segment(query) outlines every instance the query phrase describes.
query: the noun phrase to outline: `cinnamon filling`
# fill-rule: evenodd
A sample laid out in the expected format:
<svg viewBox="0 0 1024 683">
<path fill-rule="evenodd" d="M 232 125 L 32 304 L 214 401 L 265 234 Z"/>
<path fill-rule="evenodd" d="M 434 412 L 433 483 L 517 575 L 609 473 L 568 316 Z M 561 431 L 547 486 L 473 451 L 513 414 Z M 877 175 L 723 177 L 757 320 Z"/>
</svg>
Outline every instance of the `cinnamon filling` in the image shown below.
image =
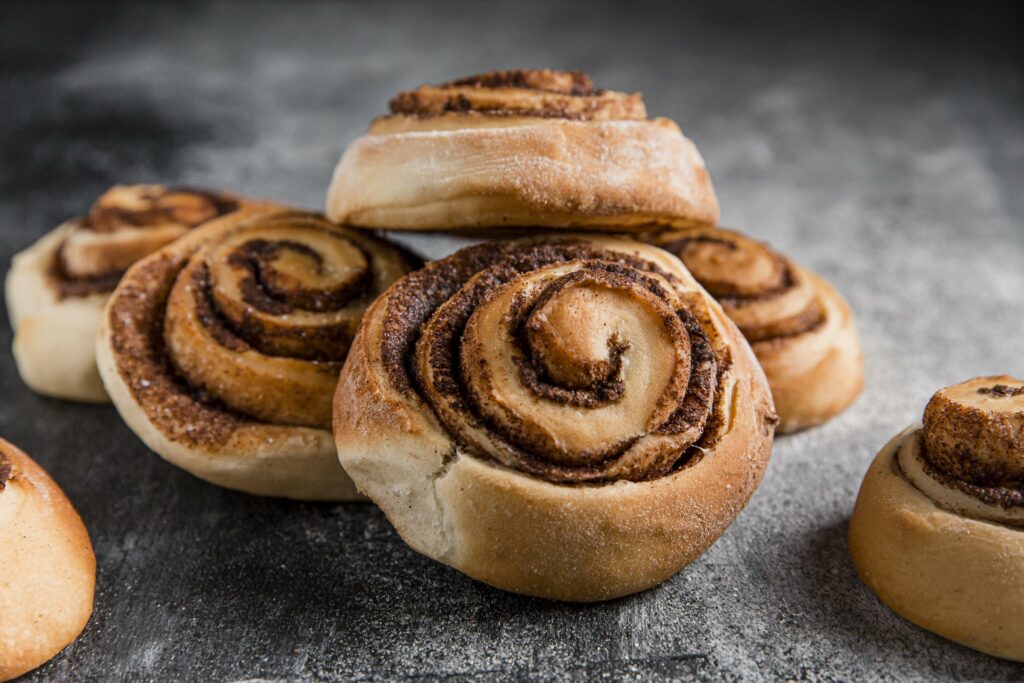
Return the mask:
<svg viewBox="0 0 1024 683">
<path fill-rule="evenodd" d="M 922 465 L 929 476 L 946 486 L 960 491 L 988 505 L 995 505 L 1006 509 L 1024 507 L 1024 482 L 1008 480 L 994 483 L 970 481 L 951 475 L 932 461 L 927 448 L 923 432 L 913 435 L 917 439 Z"/>
<path fill-rule="evenodd" d="M 460 79 L 434 86 L 424 85 L 415 90 L 400 93 L 390 101 L 391 115 L 427 118 L 450 114 L 475 114 L 500 117 L 533 117 L 578 120 L 646 119 L 646 112 L 640 96 L 596 89 L 588 76 L 581 72 L 523 69 L 492 72 Z"/>
<path fill-rule="evenodd" d="M 166 188 L 156 185 L 114 186 L 95 201 L 87 216 L 76 221 L 69 235 L 60 246 L 49 270 L 49 277 L 59 298 L 76 298 L 112 292 L 127 269 L 132 263 L 198 225 L 239 209 L 239 201 L 225 195 L 193 188 Z"/>
<path fill-rule="evenodd" d="M 324 261 L 322 255 L 306 245 L 292 241 L 269 242 L 265 240 L 253 240 L 245 244 L 243 248 L 230 257 L 230 264 L 249 272 L 241 283 L 244 301 L 260 310 L 279 315 L 290 313 L 297 309 L 318 312 L 324 312 L 342 307 L 355 298 L 364 294 L 369 284 L 369 271 L 364 267 L 358 269 L 355 273 L 332 288 L 315 288 L 305 287 L 300 280 L 273 268 L 272 262 L 284 252 L 289 251 L 302 255 L 310 261 L 316 274 L 323 274 Z M 368 261 L 367 254 L 354 244 L 364 260 Z"/>
<path fill-rule="evenodd" d="M 1018 527 L 1024 524 L 1024 429 L 1024 382 L 1006 375 L 975 378 L 940 389 L 931 398 L 925 408 L 922 427 L 901 442 L 897 456 L 900 471 L 916 487 L 938 505 L 964 516 Z"/>
<path fill-rule="evenodd" d="M 143 227 L 173 223 L 192 227 L 239 209 L 239 203 L 234 199 L 221 194 L 202 189 L 183 187 L 134 186 L 130 187 L 116 187 L 99 198 L 90 209 L 85 227 L 95 232 L 111 232 L 128 227 Z"/>
<path fill-rule="evenodd" d="M 511 70 L 499 70 L 453 80 L 439 87 L 462 87 L 509 88 L 526 89 L 579 96 L 587 96 L 597 94 L 604 91 L 595 91 L 591 78 L 583 71 L 559 71 L 547 69 L 534 70 L 530 69 L 515 69 Z"/>
<path fill-rule="evenodd" d="M 55 289 L 59 299 L 81 298 L 96 294 L 108 294 L 114 290 L 125 272 L 120 270 L 96 276 L 75 276 L 69 273 L 63 258 L 63 248 L 57 252 L 48 272 L 49 279 Z"/>
<path fill-rule="evenodd" d="M 197 445 L 223 445 L 248 418 L 220 403 L 213 397 L 188 385 L 175 370 L 166 351 L 163 332 L 167 300 L 175 277 L 184 265 L 182 259 L 169 255 L 146 264 L 138 273 L 138 277 L 123 282 L 109 310 L 110 338 L 120 373 L 130 392 L 141 405 L 160 431 L 173 441 Z"/>
<path fill-rule="evenodd" d="M 990 387 L 983 387 L 978 389 L 977 393 L 984 395 L 989 395 L 1003 398 L 1008 397 L 1020 396 L 1024 395 L 1024 386 L 1013 387 L 1001 384 Z"/>
<path fill-rule="evenodd" d="M 543 348 L 545 340 L 535 340 L 530 338 L 541 336 L 541 326 L 530 322 L 535 311 L 557 291 L 557 287 L 551 287 L 535 301 L 524 295 L 517 296 L 508 314 L 507 324 L 519 352 L 514 358 L 518 371 L 519 380 L 535 394 L 552 401 L 584 408 L 594 408 L 620 399 L 625 389 L 621 376 L 623 355 L 630 345 L 614 335 L 607 340 L 608 358 L 594 361 L 584 361 L 576 366 L 574 376 L 552 378 L 549 364 L 545 362 Z M 565 385 L 560 387 L 559 380 Z"/>
<path fill-rule="evenodd" d="M 493 243 L 470 247 L 407 276 L 390 292 L 382 332 L 382 359 L 393 385 L 405 394 L 422 397 L 465 451 L 553 481 L 573 482 L 638 481 L 663 476 L 690 458 L 711 417 L 720 369 L 709 339 L 697 316 L 662 283 L 673 278 L 646 260 L 571 240 L 527 244 Z"/>
<path fill-rule="evenodd" d="M 0 451 L 0 492 L 4 491 L 7 483 L 12 479 L 13 471 L 13 464 L 8 459 L 4 452 Z"/>
<path fill-rule="evenodd" d="M 334 387 L 354 331 L 368 303 L 410 267 L 401 254 L 378 239 L 353 233 L 312 214 L 285 212 L 259 216 L 231 225 L 190 254 L 173 254 L 152 261 L 120 288 L 109 310 L 113 344 L 120 374 L 150 419 L 171 439 L 200 444 L 221 444 L 244 422 L 256 421 L 277 425 L 330 428 Z"/>
<path fill-rule="evenodd" d="M 824 309 L 813 289 L 791 261 L 763 244 L 749 239 L 735 232 L 718 229 L 694 229 L 680 236 L 678 231 L 671 232 L 666 239 L 655 238 L 655 243 L 679 257 L 698 281 L 723 307 L 750 343 L 782 340 L 812 331 L 824 323 Z"/>
</svg>

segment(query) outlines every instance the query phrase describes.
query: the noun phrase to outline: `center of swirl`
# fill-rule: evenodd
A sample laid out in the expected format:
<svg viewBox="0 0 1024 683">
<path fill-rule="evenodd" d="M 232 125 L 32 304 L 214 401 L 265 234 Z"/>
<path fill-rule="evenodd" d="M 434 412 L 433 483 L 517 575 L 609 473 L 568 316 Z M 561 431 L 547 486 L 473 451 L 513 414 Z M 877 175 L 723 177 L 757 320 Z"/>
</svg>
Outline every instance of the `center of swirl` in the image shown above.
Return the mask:
<svg viewBox="0 0 1024 683">
<path fill-rule="evenodd" d="M 240 232 L 211 249 L 204 260 L 208 274 L 210 292 L 217 311 L 244 340 L 265 354 L 325 360 L 344 360 L 351 331 L 348 319 L 337 319 L 337 312 L 365 294 L 370 283 L 369 256 L 356 244 L 335 232 L 302 223 L 280 226 L 266 225 Z"/>
<path fill-rule="evenodd" d="M 942 389 L 935 393 L 926 407 L 923 420 L 926 455 L 935 468 L 954 478 L 982 486 L 1024 489 L 1024 382 L 1008 376 L 980 377 Z"/>
<path fill-rule="evenodd" d="M 590 407 L 620 399 L 624 388 L 622 374 L 624 353 L 631 348 L 619 332 L 612 329 L 611 315 L 597 325 L 593 317 L 602 317 L 602 295 L 611 292 L 577 286 L 550 288 L 530 307 L 528 297 L 513 303 L 510 325 L 512 336 L 519 344 L 521 356 L 516 357 L 520 380 L 536 394 L 564 403 Z"/>
<path fill-rule="evenodd" d="M 244 272 L 242 287 L 242 299 L 253 306 L 279 314 L 287 313 L 297 308 L 309 311 L 323 312 L 342 307 L 352 299 L 364 293 L 369 281 L 369 266 L 366 255 L 358 246 L 343 240 L 333 242 L 328 261 L 323 253 L 304 243 L 288 239 L 280 241 L 252 239 L 227 256 L 229 264 Z"/>
<path fill-rule="evenodd" d="M 598 466 L 665 422 L 681 400 L 687 388 L 690 371 L 690 344 L 688 335 L 670 303 L 645 287 L 643 282 L 606 269 L 600 263 L 573 267 L 555 266 L 523 277 L 492 293 L 470 318 L 462 338 L 462 378 L 477 410 L 510 441 L 525 451 L 544 454 L 549 460 L 568 467 L 583 468 Z M 509 318 L 517 297 L 536 301 L 521 321 Z M 525 336 L 527 345 L 516 344 Z"/>
<path fill-rule="evenodd" d="M 669 473 L 702 435 L 713 405 L 717 376 L 716 358 L 706 334 L 684 300 L 652 264 L 625 255 L 584 248 L 574 243 L 470 247 L 403 280 L 391 295 L 382 351 L 391 371 L 399 372 L 404 365 L 391 362 L 394 342 L 411 343 L 413 386 L 465 451 L 553 481 L 574 482 L 652 479 Z"/>
<path fill-rule="evenodd" d="M 1017 526 L 1024 526 L 1024 381 L 1006 375 L 976 378 L 938 390 L 926 406 L 922 429 L 908 434 L 901 442 L 897 455 L 899 467 L 905 476 L 936 504 L 964 515 Z"/>
<path fill-rule="evenodd" d="M 407 261 L 394 249 L 380 241 L 333 224 L 317 214 L 282 212 L 260 215 L 235 226 L 225 226 L 191 255 L 171 289 L 164 326 L 164 337 L 172 365 L 190 387 L 242 413 L 275 423 L 329 428 L 331 420 L 331 400 L 340 370 L 366 306 L 396 279 L 409 270 Z"/>
</svg>

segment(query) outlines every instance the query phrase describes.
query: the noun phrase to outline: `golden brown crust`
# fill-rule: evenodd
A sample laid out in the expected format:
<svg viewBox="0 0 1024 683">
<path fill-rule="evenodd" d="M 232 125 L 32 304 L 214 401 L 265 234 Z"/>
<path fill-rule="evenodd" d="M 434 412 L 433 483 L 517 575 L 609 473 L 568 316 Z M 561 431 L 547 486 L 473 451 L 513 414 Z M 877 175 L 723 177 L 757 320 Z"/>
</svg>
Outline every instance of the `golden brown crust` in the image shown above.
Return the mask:
<svg viewBox="0 0 1024 683">
<path fill-rule="evenodd" d="M 414 549 L 500 588 L 554 599 L 593 601 L 629 594 L 660 583 L 703 552 L 736 516 L 760 481 L 769 454 L 774 417 L 765 379 L 736 329 L 671 255 L 631 240 L 587 236 L 549 237 L 473 246 L 412 274 L 395 285 L 367 311 L 341 377 L 335 405 L 335 432 L 341 461 L 360 488 L 380 506 Z M 558 417 L 568 408 L 606 444 L 625 443 L 608 455 L 592 447 L 581 448 L 593 435 L 568 436 L 574 426 Z M 557 337 L 565 324 L 579 327 L 571 347 L 552 348 L 528 336 L 546 326 Z M 674 323 L 658 314 L 658 306 L 632 288 L 637 283 L 679 312 Z M 696 399 L 708 361 L 715 367 L 710 407 Z M 490 348 L 473 353 L 472 325 L 481 325 Z M 456 385 L 483 381 L 488 391 L 472 399 Z M 629 425 L 636 416 L 648 416 L 648 425 L 635 435 Z M 450 340 L 457 340 L 462 367 L 452 366 Z M 607 390 L 611 369 L 625 384 L 621 390 Z M 686 365 L 688 379 L 657 369 Z M 599 419 L 608 408 L 623 410 L 624 419 Z M 702 361 L 701 344 L 706 342 L 710 357 Z M 535 365 L 528 372 L 516 358 Z M 656 399 L 664 389 L 669 404 Z"/>
<path fill-rule="evenodd" d="M 368 134 L 352 143 L 340 160 L 327 196 L 326 210 L 331 219 L 361 227 L 415 230 L 441 230 L 515 226 L 637 231 L 655 225 L 708 225 L 717 222 L 719 208 L 705 165 L 694 144 L 668 119 L 648 120 L 640 96 L 593 89 L 587 77 L 576 72 L 514 71 L 488 74 L 400 94 L 392 103 L 393 114 L 375 120 Z"/>
<path fill-rule="evenodd" d="M 339 227 L 312 213 L 243 210 L 209 223 L 136 264 L 127 273 L 107 306 L 97 344 L 100 372 L 114 402 L 126 421 L 154 451 L 172 462 L 213 483 L 258 494 L 308 499 L 352 500 L 355 491 L 331 452 L 330 419 L 331 403 L 344 351 L 366 304 L 411 266 L 403 253 L 383 241 Z"/>
<path fill-rule="evenodd" d="M 0 563 L 0 680 L 12 679 L 39 666 L 53 657 L 78 637 L 92 613 L 96 568 L 96 561 L 87 531 L 71 504 L 57 485 L 38 465 L 16 447 L 0 438 L 0 547 L 3 559 Z"/>
<path fill-rule="evenodd" d="M 925 408 L 924 421 L 928 460 L 937 468 L 952 477 L 980 485 L 1010 485 L 1020 487 L 1024 484 L 1024 382 L 1007 375 L 976 378 L 938 391 Z"/>
<path fill-rule="evenodd" d="M 905 439 L 897 454 L 897 464 L 904 477 L 939 506 L 964 516 L 1024 528 L 1024 489 L 1018 484 L 979 485 L 950 475 L 933 464 L 934 457 L 926 445 L 927 426 L 913 438 Z"/>
<path fill-rule="evenodd" d="M 15 332 L 13 352 L 22 378 L 35 392 L 64 399 L 100 403 L 110 402 L 95 365 L 94 342 L 103 308 L 125 269 L 135 261 L 179 237 L 203 220 L 243 207 L 271 206 L 267 203 L 199 189 L 171 188 L 157 185 L 115 186 L 98 198 L 87 215 L 66 222 L 14 257 L 5 288 L 8 309 Z"/>
<path fill-rule="evenodd" d="M 694 276 L 722 306 L 750 343 L 768 378 L 780 419 L 779 433 L 792 432 L 822 423 L 849 407 L 863 389 L 863 364 L 859 340 L 848 304 L 827 281 L 767 246 L 734 231 L 717 228 L 692 228 L 648 233 L 642 238 L 679 256 Z"/>
<path fill-rule="evenodd" d="M 595 89 L 588 75 L 579 71 L 568 72 L 545 69 L 539 70 L 518 69 L 491 72 L 459 79 L 436 86 L 423 85 L 415 90 L 400 93 L 390 101 L 391 116 L 410 116 L 423 119 L 448 114 L 466 114 L 490 117 L 531 117 L 579 120 L 601 120 L 646 119 L 646 110 L 639 94 L 628 94 Z M 374 125 L 386 123 L 387 116 Z"/>
<path fill-rule="evenodd" d="M 134 262 L 183 235 L 197 225 L 234 211 L 252 202 L 228 194 L 199 189 L 166 187 L 161 185 L 118 185 L 111 188 L 97 199 L 85 217 L 73 220 L 71 229 L 61 245 L 50 277 L 61 298 L 114 289 L 118 277 Z"/>
<path fill-rule="evenodd" d="M 849 549 L 862 579 L 889 607 L 915 624 L 955 641 L 994 656 L 1024 662 L 1024 622 L 1019 618 L 1024 611 L 1024 530 L 976 519 L 942 508 L 906 478 L 896 459 L 899 451 L 920 438 L 920 426 L 913 426 L 890 441 L 877 456 L 865 476 L 850 523 Z"/>
</svg>

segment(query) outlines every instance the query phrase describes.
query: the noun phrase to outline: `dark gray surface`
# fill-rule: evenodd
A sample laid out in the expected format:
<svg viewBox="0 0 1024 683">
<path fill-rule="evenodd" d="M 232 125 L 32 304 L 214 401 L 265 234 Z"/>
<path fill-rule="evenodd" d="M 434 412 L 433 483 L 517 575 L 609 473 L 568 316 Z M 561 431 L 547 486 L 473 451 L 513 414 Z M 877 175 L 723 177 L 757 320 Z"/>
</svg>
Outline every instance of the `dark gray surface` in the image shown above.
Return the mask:
<svg viewBox="0 0 1024 683">
<path fill-rule="evenodd" d="M 958 17 L 894 12 L 882 5 L 821 16 L 812 4 L 767 10 L 677 8 L 668 13 L 631 3 L 600 9 L 574 5 L 170 5 L 149 9 L 43 6 L 38 3 L 1 9 L 0 219 L 3 261 L 115 181 L 160 181 L 208 184 L 318 207 L 339 153 L 397 89 L 502 66 L 584 67 L 604 86 L 644 91 L 650 112 L 676 118 L 707 158 L 728 223 L 767 239 L 833 280 L 857 312 L 867 357 L 867 392 L 851 411 L 818 430 L 779 440 L 764 484 L 740 519 L 706 555 L 667 584 L 641 595 L 593 607 L 553 604 L 494 591 L 409 551 L 370 505 L 305 505 L 248 497 L 203 484 L 148 452 L 111 410 L 37 398 L 21 385 L 9 354 L 0 355 L 0 433 L 36 457 L 64 487 L 89 526 L 100 563 L 95 616 L 80 641 L 34 675 L 34 679 L 330 680 L 355 678 L 550 679 L 1022 679 L 1023 670 L 927 634 L 887 611 L 858 581 L 846 551 L 847 521 L 864 469 L 882 443 L 917 417 L 933 389 L 980 373 L 1024 373 L 1024 88 L 1018 19 L 1008 9 L 971 3 Z M 436 257 L 452 247 L 444 238 L 410 240 Z M 11 333 L 3 320 L 0 347 L 9 348 Z"/>
</svg>

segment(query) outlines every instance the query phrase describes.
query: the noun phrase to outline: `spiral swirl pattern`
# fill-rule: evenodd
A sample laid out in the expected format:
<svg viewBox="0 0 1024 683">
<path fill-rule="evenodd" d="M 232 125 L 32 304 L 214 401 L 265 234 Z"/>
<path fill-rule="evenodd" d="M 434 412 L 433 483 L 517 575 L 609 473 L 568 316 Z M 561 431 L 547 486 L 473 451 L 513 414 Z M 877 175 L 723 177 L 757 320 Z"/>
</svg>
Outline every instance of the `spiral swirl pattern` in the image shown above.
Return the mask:
<svg viewBox="0 0 1024 683">
<path fill-rule="evenodd" d="M 80 296 L 98 292 L 111 292 L 123 273 L 133 263 L 164 245 L 180 237 L 193 227 L 236 210 L 243 205 L 242 201 L 225 194 L 187 188 L 170 188 L 158 185 L 118 186 L 110 189 L 95 201 L 87 216 L 73 221 L 57 253 L 53 273 L 63 296 Z"/>
<path fill-rule="evenodd" d="M 483 117 L 531 117 L 579 120 L 644 120 L 647 112 L 639 95 L 595 89 L 589 76 L 579 71 L 531 70 L 522 69 L 491 72 L 459 79 L 439 85 L 424 85 L 414 90 L 400 93 L 390 101 L 391 115 L 428 119 L 450 114 L 468 114 Z M 370 132 L 382 132 L 379 128 Z"/>
<path fill-rule="evenodd" d="M 751 343 L 795 336 L 811 330 L 820 325 L 823 319 L 823 310 L 813 286 L 802 272 L 787 258 L 763 244 L 734 231 L 711 228 L 695 228 L 690 230 L 671 231 L 657 235 L 652 241 L 680 258 L 695 277 L 721 305 Z"/>
<path fill-rule="evenodd" d="M 324 427 L 330 424 L 332 394 L 340 368 L 363 311 L 373 298 L 408 270 L 408 264 L 391 249 L 378 241 L 341 228 L 314 214 L 287 212 L 258 217 L 208 243 L 193 254 L 176 279 L 168 298 L 164 335 L 172 364 L 188 383 L 235 410 L 271 423 Z"/>
<path fill-rule="evenodd" d="M 898 448 L 897 460 L 904 475 L 939 505 L 969 516 L 1015 526 L 1024 526 L 1024 424 L 1024 381 L 1004 375 L 976 378 L 940 390 L 933 395 L 924 412 L 923 427 L 904 438 Z"/>
<path fill-rule="evenodd" d="M 446 430 L 470 453 L 549 480 L 562 482 L 637 481 L 661 477 L 692 457 L 714 411 L 718 371 L 730 362 L 708 320 L 702 298 L 680 293 L 672 275 L 645 259 L 578 240 L 495 244 L 465 249 L 404 278 L 390 292 L 384 326 L 382 354 L 394 384 L 426 401 Z"/>
</svg>

